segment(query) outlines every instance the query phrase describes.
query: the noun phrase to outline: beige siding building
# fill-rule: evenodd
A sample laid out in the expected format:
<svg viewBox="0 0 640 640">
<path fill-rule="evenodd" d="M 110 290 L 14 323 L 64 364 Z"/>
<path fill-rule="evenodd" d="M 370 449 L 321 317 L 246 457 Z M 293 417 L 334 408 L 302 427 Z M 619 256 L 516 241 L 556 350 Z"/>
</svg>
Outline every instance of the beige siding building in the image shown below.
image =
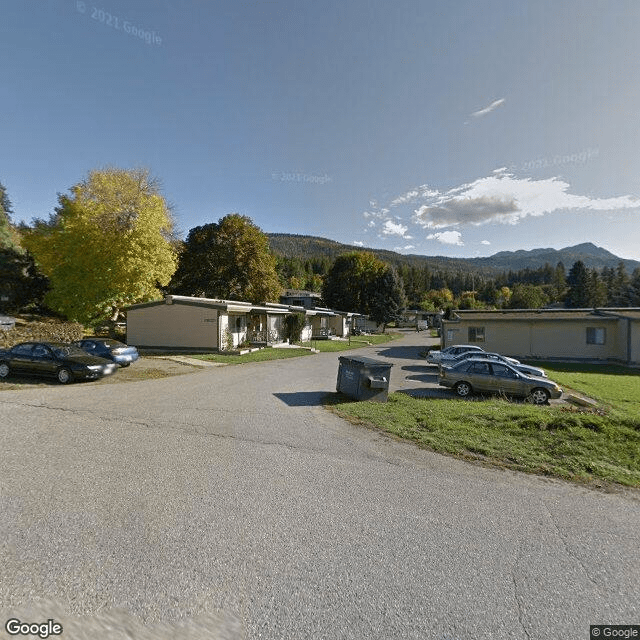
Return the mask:
<svg viewBox="0 0 640 640">
<path fill-rule="evenodd" d="M 517 358 L 568 359 L 613 361 L 631 364 L 640 364 L 640 308 L 607 308 L 603 309 L 558 309 L 479 311 L 456 311 L 451 319 L 442 321 L 442 348 L 454 344 L 477 344 L 488 351 L 493 351 Z"/>
<path fill-rule="evenodd" d="M 180 349 L 223 350 L 234 348 L 245 342 L 260 347 L 284 342 L 284 320 L 290 313 L 304 313 L 306 321 L 301 336 L 302 341 L 309 341 L 313 338 L 346 337 L 349 331 L 350 319 L 354 314 L 327 309 L 306 309 L 300 306 L 272 303 L 267 303 L 263 306 L 247 302 L 169 295 L 163 300 L 133 305 L 127 309 L 127 343 L 138 347 Z"/>
<path fill-rule="evenodd" d="M 169 295 L 163 300 L 133 305 L 127 309 L 127 343 L 140 347 L 224 350 L 230 340 L 234 348 L 245 341 L 265 344 L 282 343 L 283 318 L 290 312 L 288 308 L 270 308 L 245 302 Z"/>
</svg>

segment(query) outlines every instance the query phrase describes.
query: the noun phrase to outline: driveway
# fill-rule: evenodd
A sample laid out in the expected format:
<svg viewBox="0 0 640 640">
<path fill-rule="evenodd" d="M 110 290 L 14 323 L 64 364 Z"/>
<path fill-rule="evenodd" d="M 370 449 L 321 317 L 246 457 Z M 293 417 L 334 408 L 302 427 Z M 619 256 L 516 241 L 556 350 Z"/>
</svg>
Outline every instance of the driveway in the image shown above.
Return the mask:
<svg viewBox="0 0 640 640">
<path fill-rule="evenodd" d="M 344 422 L 319 406 L 322 396 L 335 390 L 338 353 L 207 370 L 184 376 L 114 385 L 48 386 L 0 393 L 1 496 L 0 501 L 0 614 L 32 621 L 58 619 L 72 637 L 437 639 L 442 640 L 588 638 L 590 624 L 640 622 L 640 505 L 636 493 L 604 494 L 552 480 L 480 467 L 422 450 L 379 433 Z M 427 337 L 422 333 L 357 353 L 393 358 L 392 386 L 421 385 L 424 372 L 410 350 Z M 145 635 L 143 624 L 154 629 Z"/>
</svg>

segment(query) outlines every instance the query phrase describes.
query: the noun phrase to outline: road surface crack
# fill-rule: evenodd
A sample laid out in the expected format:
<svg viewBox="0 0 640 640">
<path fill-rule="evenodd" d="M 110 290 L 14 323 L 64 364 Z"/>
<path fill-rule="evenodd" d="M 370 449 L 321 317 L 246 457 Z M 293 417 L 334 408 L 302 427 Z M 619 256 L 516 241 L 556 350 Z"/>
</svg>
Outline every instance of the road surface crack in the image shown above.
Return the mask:
<svg viewBox="0 0 640 640">
<path fill-rule="evenodd" d="M 558 537 L 561 541 L 567 555 L 571 558 L 579 565 L 589 582 L 600 592 L 600 587 L 593 579 L 590 575 L 581 559 L 572 551 L 568 544 L 566 536 L 561 531 L 546 501 L 543 501 L 544 506 L 554 527 L 555 530 Z"/>
<path fill-rule="evenodd" d="M 524 605 L 522 597 L 520 596 L 515 573 L 515 570 L 518 565 L 521 555 L 521 543 L 519 540 L 516 557 L 511 568 L 511 577 L 514 590 L 514 597 L 517 607 L 517 613 L 519 622 L 527 638 L 531 639 L 531 637 L 524 623 Z"/>
</svg>

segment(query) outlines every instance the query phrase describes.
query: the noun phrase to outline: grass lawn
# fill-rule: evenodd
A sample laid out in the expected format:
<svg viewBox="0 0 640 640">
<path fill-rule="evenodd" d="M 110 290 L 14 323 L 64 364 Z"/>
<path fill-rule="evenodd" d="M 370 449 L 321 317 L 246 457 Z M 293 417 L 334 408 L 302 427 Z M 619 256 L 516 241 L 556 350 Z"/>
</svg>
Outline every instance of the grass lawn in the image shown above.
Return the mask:
<svg viewBox="0 0 640 640">
<path fill-rule="evenodd" d="M 415 399 L 401 393 L 391 394 L 387 403 L 335 401 L 333 408 L 337 413 L 355 422 L 369 424 L 435 451 L 470 459 L 480 460 L 489 465 L 557 477 L 597 486 L 613 483 L 640 488 L 640 371 L 614 366 L 552 363 L 539 363 L 547 369 L 549 377 L 562 385 L 565 391 L 574 390 L 598 400 L 597 409 L 579 409 L 571 407 L 540 407 L 498 399 L 447 400 Z"/>
<path fill-rule="evenodd" d="M 376 334 L 360 336 L 352 336 L 349 344 L 349 340 L 314 340 L 310 342 L 301 343 L 307 347 L 311 346 L 321 352 L 334 352 L 375 345 L 383 344 L 396 339 L 403 337 L 402 334 L 394 333 L 387 333 L 383 334 Z"/>
<path fill-rule="evenodd" d="M 170 355 L 187 355 L 192 358 L 229 364 L 239 364 L 312 355 L 311 346 L 321 352 L 328 352 L 341 351 L 363 347 L 373 344 L 381 344 L 403 336 L 399 334 L 382 334 L 378 335 L 352 337 L 350 346 L 348 341 L 332 340 L 323 340 L 301 343 L 304 348 L 297 349 L 293 348 L 279 348 L 275 347 L 263 349 L 242 355 L 229 355 L 216 353 L 198 354 L 175 353 Z"/>
</svg>

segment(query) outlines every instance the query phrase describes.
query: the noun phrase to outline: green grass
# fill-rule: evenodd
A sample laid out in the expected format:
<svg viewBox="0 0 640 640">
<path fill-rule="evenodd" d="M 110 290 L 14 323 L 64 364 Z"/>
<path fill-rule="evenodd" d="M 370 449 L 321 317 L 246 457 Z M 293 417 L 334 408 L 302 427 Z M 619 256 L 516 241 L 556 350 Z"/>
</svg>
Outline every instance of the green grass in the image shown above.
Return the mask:
<svg viewBox="0 0 640 640">
<path fill-rule="evenodd" d="M 223 354 L 214 353 L 204 354 L 182 354 L 192 358 L 227 364 L 242 364 L 250 362 L 257 362 L 313 355 L 309 349 L 281 348 L 267 348 L 241 355 Z"/>
<path fill-rule="evenodd" d="M 310 342 L 301 343 L 305 346 L 311 346 L 321 352 L 334 352 L 347 350 L 369 346 L 383 344 L 402 337 L 402 334 L 387 333 L 383 334 L 378 334 L 363 336 L 352 336 L 349 344 L 349 340 L 314 340 Z"/>
<path fill-rule="evenodd" d="M 597 486 L 612 483 L 640 488 L 640 372 L 624 368 L 576 364 L 542 363 L 551 378 L 568 390 L 572 389 L 600 401 L 596 409 L 580 409 L 573 407 L 540 407 L 498 399 L 480 400 L 458 400 L 413 399 L 405 394 L 391 394 L 387 403 L 336 401 L 332 409 L 355 422 L 366 423 L 435 451 L 470 459 L 480 460 L 489 465 L 556 477 Z"/>
<path fill-rule="evenodd" d="M 241 364 L 249 362 L 256 362 L 312 355 L 310 349 L 314 348 L 321 352 L 330 352 L 341 351 L 385 343 L 402 336 L 398 334 L 382 334 L 378 335 L 352 337 L 351 342 L 338 340 L 317 340 L 301 343 L 304 348 L 299 349 L 291 348 L 268 348 L 241 355 L 237 355 L 214 353 L 197 354 L 187 353 L 173 353 L 164 355 L 184 355 L 192 358 L 228 364 Z"/>
</svg>

